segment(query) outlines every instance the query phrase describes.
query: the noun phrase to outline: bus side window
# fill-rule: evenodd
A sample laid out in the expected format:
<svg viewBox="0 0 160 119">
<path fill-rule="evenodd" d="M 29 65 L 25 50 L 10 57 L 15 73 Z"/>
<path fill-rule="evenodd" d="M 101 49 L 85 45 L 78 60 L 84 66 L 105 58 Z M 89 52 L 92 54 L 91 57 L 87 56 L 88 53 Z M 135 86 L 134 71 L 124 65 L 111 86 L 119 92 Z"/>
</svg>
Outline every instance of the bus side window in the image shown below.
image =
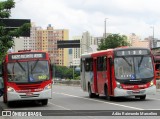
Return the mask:
<svg viewBox="0 0 160 119">
<path fill-rule="evenodd" d="M 103 57 L 103 71 L 106 71 L 107 69 L 107 58 L 105 57 Z"/>
<path fill-rule="evenodd" d="M 89 60 L 87 59 L 85 59 L 85 71 L 88 72 L 89 70 Z"/>
<path fill-rule="evenodd" d="M 102 57 L 98 57 L 97 60 L 97 71 L 102 71 L 103 69 L 103 58 Z"/>
<path fill-rule="evenodd" d="M 93 71 L 93 58 L 87 58 L 85 61 L 85 68 L 86 70 L 84 71 Z"/>
<path fill-rule="evenodd" d="M 90 71 L 93 71 L 93 58 L 91 58 L 90 61 Z"/>
<path fill-rule="evenodd" d="M 157 69 L 155 70 L 160 70 L 160 64 L 156 64 L 155 68 Z"/>
</svg>

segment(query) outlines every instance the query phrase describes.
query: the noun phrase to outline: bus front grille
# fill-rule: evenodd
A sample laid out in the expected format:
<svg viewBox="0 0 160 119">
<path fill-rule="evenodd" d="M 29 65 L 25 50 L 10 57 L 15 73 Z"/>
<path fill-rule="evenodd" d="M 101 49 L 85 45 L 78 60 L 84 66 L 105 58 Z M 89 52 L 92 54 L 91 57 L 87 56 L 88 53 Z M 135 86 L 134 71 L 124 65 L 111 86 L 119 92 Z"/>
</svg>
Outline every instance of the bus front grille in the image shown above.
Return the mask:
<svg viewBox="0 0 160 119">
<path fill-rule="evenodd" d="M 33 85 L 17 85 L 20 90 L 30 90 L 40 88 L 40 85 L 39 84 L 35 84 Z"/>
<path fill-rule="evenodd" d="M 34 94 L 32 95 L 20 95 L 21 98 L 29 98 L 34 97 L 32 98 L 36 97 L 39 97 L 39 94 Z"/>
</svg>

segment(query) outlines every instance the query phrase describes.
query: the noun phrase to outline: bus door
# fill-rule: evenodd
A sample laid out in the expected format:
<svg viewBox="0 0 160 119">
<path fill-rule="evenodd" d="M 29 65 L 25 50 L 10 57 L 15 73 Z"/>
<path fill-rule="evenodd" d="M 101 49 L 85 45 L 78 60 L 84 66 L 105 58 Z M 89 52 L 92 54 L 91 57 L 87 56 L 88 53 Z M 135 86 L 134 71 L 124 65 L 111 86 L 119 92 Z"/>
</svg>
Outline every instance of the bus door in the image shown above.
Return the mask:
<svg viewBox="0 0 160 119">
<path fill-rule="evenodd" d="M 113 63 L 112 58 L 108 58 L 108 91 L 109 95 L 113 95 L 113 91 L 111 90 L 113 90 L 113 86 L 112 84 L 113 78 L 112 80 L 113 76 L 112 77 L 113 73 L 112 68 Z"/>
<path fill-rule="evenodd" d="M 94 89 L 95 94 L 96 93 L 98 93 L 97 80 L 97 59 L 95 58 L 93 58 L 93 73 L 94 71 L 93 75 L 94 73 L 93 78 L 94 82 L 93 80 L 94 84 L 93 86 L 95 86 L 91 89 Z"/>
<path fill-rule="evenodd" d="M 81 59 L 81 86 L 84 91 L 87 91 L 86 87 L 86 83 L 85 72 L 85 60 Z"/>
<path fill-rule="evenodd" d="M 106 66 L 107 66 L 106 62 L 107 60 L 106 56 L 100 56 L 102 57 L 97 57 L 97 84 L 98 92 L 99 94 L 103 94 L 104 90 L 104 85 L 106 81 L 107 77 L 106 70 L 107 70 Z"/>
</svg>

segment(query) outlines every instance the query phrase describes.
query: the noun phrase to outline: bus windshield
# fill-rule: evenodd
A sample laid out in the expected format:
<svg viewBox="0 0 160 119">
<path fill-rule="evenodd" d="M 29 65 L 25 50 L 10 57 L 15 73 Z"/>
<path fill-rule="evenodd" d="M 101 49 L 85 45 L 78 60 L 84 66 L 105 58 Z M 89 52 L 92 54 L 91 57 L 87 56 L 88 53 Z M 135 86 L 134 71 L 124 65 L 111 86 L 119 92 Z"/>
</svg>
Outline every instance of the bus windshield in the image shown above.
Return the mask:
<svg viewBox="0 0 160 119">
<path fill-rule="evenodd" d="M 138 56 L 136 57 L 118 57 L 114 59 L 115 75 L 116 79 L 125 79 L 136 80 L 140 79 L 143 80 L 141 79 L 153 78 L 154 75 L 153 70 L 152 60 L 150 56 Z"/>
<path fill-rule="evenodd" d="M 8 82 L 25 83 L 37 82 L 47 80 L 49 80 L 50 77 L 49 72 L 49 68 L 48 61 L 38 61 L 40 60 L 25 62 L 20 62 L 17 60 L 16 62 L 12 63 L 8 63 L 7 67 L 8 73 Z"/>
</svg>

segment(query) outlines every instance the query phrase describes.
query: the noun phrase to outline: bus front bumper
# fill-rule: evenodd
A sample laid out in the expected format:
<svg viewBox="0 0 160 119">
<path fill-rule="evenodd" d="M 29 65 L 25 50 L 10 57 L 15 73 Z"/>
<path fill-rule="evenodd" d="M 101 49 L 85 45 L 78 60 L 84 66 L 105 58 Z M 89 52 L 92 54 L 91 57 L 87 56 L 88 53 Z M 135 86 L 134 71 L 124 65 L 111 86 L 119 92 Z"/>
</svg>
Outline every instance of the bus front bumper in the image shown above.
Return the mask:
<svg viewBox="0 0 160 119">
<path fill-rule="evenodd" d="M 127 90 L 121 89 L 116 87 L 114 91 L 114 95 L 115 97 L 128 96 L 136 96 L 147 95 L 151 95 L 156 94 L 156 86 L 155 85 L 144 89 L 139 89 L 136 91 L 131 90 Z"/>
<path fill-rule="evenodd" d="M 39 92 L 35 92 L 21 93 L 17 93 L 16 91 L 12 92 L 7 92 L 7 101 L 13 101 L 28 100 L 36 100 L 47 99 L 51 99 L 52 97 L 52 93 L 51 89 L 47 89 L 49 90 L 44 90 Z"/>
</svg>

